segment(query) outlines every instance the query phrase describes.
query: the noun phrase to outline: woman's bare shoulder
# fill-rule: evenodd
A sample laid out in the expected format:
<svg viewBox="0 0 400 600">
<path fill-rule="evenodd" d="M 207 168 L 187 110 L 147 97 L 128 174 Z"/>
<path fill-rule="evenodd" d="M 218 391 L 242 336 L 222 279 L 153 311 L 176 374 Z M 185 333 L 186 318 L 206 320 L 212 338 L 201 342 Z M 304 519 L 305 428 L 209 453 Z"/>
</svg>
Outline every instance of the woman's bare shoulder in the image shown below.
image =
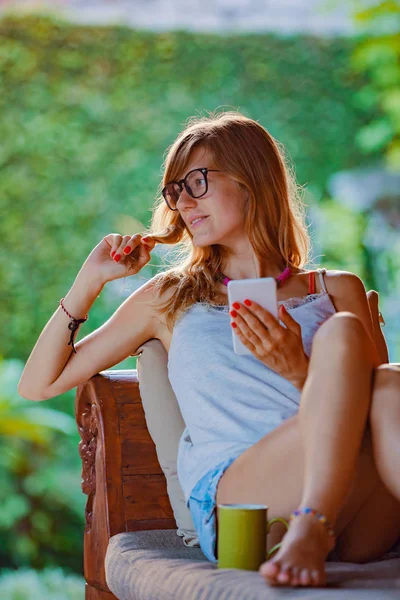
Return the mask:
<svg viewBox="0 0 400 600">
<path fill-rule="evenodd" d="M 160 304 L 162 304 L 170 299 L 176 292 L 178 286 L 179 285 L 172 280 L 167 287 L 163 285 L 167 279 L 165 273 L 162 272 L 157 274 L 153 277 L 141 287 L 145 288 L 151 298 L 152 304 L 156 307 Z"/>
<path fill-rule="evenodd" d="M 369 333 L 373 336 L 373 330 L 372 319 L 366 289 L 362 280 L 359 276 L 349 271 L 331 270 L 326 270 L 325 279 L 327 290 L 330 295 L 337 312 L 346 311 L 353 313 L 360 318 Z"/>
<path fill-rule="evenodd" d="M 351 294 L 361 298 L 365 296 L 366 292 L 364 284 L 361 278 L 353 272 L 340 270 L 326 270 L 324 275 L 328 292 L 334 295 L 339 296 Z"/>
<path fill-rule="evenodd" d="M 162 273 L 161 273 L 154 276 L 141 285 L 132 295 L 136 297 L 136 302 L 144 303 L 148 308 L 148 312 L 156 317 L 159 314 L 157 309 L 170 299 L 176 291 L 176 285 L 172 284 L 166 288 L 162 289 Z"/>
</svg>

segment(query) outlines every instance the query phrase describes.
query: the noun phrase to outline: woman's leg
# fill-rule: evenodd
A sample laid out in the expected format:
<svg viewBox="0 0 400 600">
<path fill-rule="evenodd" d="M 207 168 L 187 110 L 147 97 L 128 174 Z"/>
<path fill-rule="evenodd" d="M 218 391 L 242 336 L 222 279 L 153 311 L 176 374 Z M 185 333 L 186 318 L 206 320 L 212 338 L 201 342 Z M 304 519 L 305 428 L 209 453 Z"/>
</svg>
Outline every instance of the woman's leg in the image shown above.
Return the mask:
<svg viewBox="0 0 400 600">
<path fill-rule="evenodd" d="M 368 418 L 372 393 L 373 370 L 378 366 L 378 359 L 370 346 L 366 347 L 364 326 L 358 318 L 350 313 L 341 312 L 335 315 L 317 333 L 314 340 L 309 373 L 302 394 L 299 412 L 299 420 L 304 452 L 304 470 L 303 491 L 299 507 L 311 507 L 326 515 L 330 522 L 335 523 L 349 493 Z M 294 520 L 276 557 L 264 565 L 263 574 L 273 582 L 284 583 L 290 582 L 293 574 L 296 584 L 298 577 L 303 585 L 319 585 L 325 582 L 324 562 L 328 553 L 333 547 L 333 540 L 321 524 L 312 515 L 300 515 Z"/>
<path fill-rule="evenodd" d="M 374 489 L 351 521 L 343 514 L 345 520 L 348 524 L 337 540 L 336 549 L 341 559 L 360 563 L 376 559 L 390 548 L 400 536 L 400 483 L 399 479 L 400 465 L 400 366 L 386 364 L 378 367 L 375 371 L 368 430 L 364 437 L 361 460 L 368 462 L 372 460 L 378 477 Z M 353 481 L 353 488 L 363 485 L 358 474 Z M 372 473 L 374 469 L 365 464 L 365 468 Z M 354 514 L 354 508 L 350 504 L 347 509 Z"/>
<path fill-rule="evenodd" d="M 315 337 L 316 347 L 311 356 L 310 369 L 302 394 L 299 413 L 305 456 L 304 486 L 301 505 L 308 506 L 322 507 L 329 520 L 335 521 L 349 490 L 362 440 L 368 420 L 372 394 L 373 375 L 377 364 L 372 348 L 366 347 L 364 327 L 360 320 L 350 313 L 339 313 L 317 332 Z M 315 401 L 316 392 L 319 398 Z M 332 351 L 327 350 L 332 345 Z"/>
<path fill-rule="evenodd" d="M 385 364 L 376 369 L 370 416 L 373 444 L 374 459 L 381 478 L 390 492 L 396 497 L 400 499 L 400 438 L 399 434 L 400 424 L 400 365 Z"/>
<path fill-rule="evenodd" d="M 307 503 L 334 519 L 340 510 L 336 529 L 339 534 L 354 518 L 359 509 L 371 495 L 377 485 L 378 478 L 374 463 L 363 460 L 359 450 L 367 419 L 371 395 L 371 376 L 375 366 L 374 349 L 360 321 L 352 314 L 342 313 L 331 318 L 318 332 L 314 342 L 308 381 L 302 397 L 300 414 L 288 420 L 249 449 L 233 463 L 221 479 L 217 493 L 217 502 L 264 502 L 270 506 L 270 516 L 280 515 L 286 516 L 299 505 Z M 310 583 L 310 571 L 314 583 L 324 583 L 323 563 L 329 548 L 326 535 L 318 521 L 307 516 L 295 519 L 281 549 L 274 559 L 267 564 L 267 581 L 295 584 L 299 576 L 303 584 Z M 349 490 L 355 474 L 359 477 L 358 485 Z M 307 442 L 304 446 L 302 437 L 308 435 Z"/>
</svg>

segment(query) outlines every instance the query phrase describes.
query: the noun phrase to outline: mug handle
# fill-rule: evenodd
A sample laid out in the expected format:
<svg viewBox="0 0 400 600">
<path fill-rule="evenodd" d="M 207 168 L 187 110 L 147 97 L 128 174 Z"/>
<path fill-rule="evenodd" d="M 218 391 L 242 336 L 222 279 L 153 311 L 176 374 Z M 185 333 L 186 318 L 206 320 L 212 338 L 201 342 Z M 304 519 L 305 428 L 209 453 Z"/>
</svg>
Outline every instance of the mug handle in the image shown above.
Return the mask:
<svg viewBox="0 0 400 600">
<path fill-rule="evenodd" d="M 287 529 L 289 528 L 289 524 L 287 520 L 283 518 L 279 517 L 277 517 L 270 519 L 267 523 L 267 534 L 269 533 L 271 525 L 275 523 L 276 522 L 281 522 L 286 528 Z M 269 559 L 273 553 L 275 553 L 281 546 L 281 542 L 277 544 L 267 552 L 267 559 Z"/>
</svg>

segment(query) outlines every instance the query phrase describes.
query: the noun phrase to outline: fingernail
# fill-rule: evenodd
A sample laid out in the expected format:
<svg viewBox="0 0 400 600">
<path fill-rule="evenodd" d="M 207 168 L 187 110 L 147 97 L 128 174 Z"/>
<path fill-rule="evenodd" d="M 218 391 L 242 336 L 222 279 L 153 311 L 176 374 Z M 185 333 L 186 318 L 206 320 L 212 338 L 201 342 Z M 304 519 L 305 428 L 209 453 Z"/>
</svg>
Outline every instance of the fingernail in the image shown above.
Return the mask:
<svg viewBox="0 0 400 600">
<path fill-rule="evenodd" d="M 117 251 L 113 251 L 111 254 L 112 258 L 114 258 L 114 256 L 116 252 Z"/>
<path fill-rule="evenodd" d="M 143 239 L 141 240 L 145 242 L 149 241 L 149 238 L 150 237 L 147 236 L 140 238 Z"/>
<path fill-rule="evenodd" d="M 121 258 L 121 255 L 120 254 L 116 254 L 114 258 L 114 259 L 117 263 Z"/>
<path fill-rule="evenodd" d="M 240 310 L 240 304 L 236 302 L 235 301 L 232 305 L 234 308 L 238 310 L 239 308 Z"/>
<path fill-rule="evenodd" d="M 234 319 L 236 317 L 238 313 L 234 310 L 232 310 L 231 309 L 230 314 Z"/>
<path fill-rule="evenodd" d="M 245 298 L 244 303 L 246 306 L 251 306 L 252 304 L 252 302 L 250 300 L 246 299 Z"/>
<path fill-rule="evenodd" d="M 286 313 L 287 313 L 287 311 L 284 305 L 281 305 L 281 312 Z"/>
<path fill-rule="evenodd" d="M 232 322 L 231 325 L 234 329 L 235 328 L 237 327 L 237 324 L 234 322 Z"/>
<path fill-rule="evenodd" d="M 123 252 L 126 254 L 127 254 L 131 251 L 131 247 L 130 246 L 126 246 Z"/>
</svg>

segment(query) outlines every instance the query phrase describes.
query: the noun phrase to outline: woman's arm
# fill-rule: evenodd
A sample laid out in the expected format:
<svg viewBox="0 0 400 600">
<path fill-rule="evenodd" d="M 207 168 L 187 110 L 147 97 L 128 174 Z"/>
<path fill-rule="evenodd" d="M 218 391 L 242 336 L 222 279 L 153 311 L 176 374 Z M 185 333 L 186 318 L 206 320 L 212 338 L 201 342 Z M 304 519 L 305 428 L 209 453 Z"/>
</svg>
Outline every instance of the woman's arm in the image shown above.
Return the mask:
<svg viewBox="0 0 400 600">
<path fill-rule="evenodd" d="M 55 397 L 72 389 L 101 371 L 108 369 L 128 358 L 141 345 L 148 340 L 157 337 L 159 320 L 155 313 L 154 306 L 158 297 L 154 290 L 154 277 L 131 294 L 105 323 L 76 344 L 76 355 L 67 344 L 70 332 L 68 325 L 69 317 L 59 308 L 44 328 L 28 360 L 19 382 L 18 393 L 27 399 L 39 401 Z M 71 314 L 80 315 L 87 313 L 103 286 L 90 288 L 84 276 L 71 289 L 65 298 L 65 302 Z"/>
<path fill-rule="evenodd" d="M 326 287 L 335 307 L 337 311 L 349 311 L 360 318 L 375 345 L 381 363 L 387 363 L 389 359 L 385 342 L 380 344 L 374 329 L 374 325 L 368 300 L 365 287 L 361 279 L 356 275 L 352 273 L 343 271 L 327 271 L 325 278 Z"/>
</svg>

